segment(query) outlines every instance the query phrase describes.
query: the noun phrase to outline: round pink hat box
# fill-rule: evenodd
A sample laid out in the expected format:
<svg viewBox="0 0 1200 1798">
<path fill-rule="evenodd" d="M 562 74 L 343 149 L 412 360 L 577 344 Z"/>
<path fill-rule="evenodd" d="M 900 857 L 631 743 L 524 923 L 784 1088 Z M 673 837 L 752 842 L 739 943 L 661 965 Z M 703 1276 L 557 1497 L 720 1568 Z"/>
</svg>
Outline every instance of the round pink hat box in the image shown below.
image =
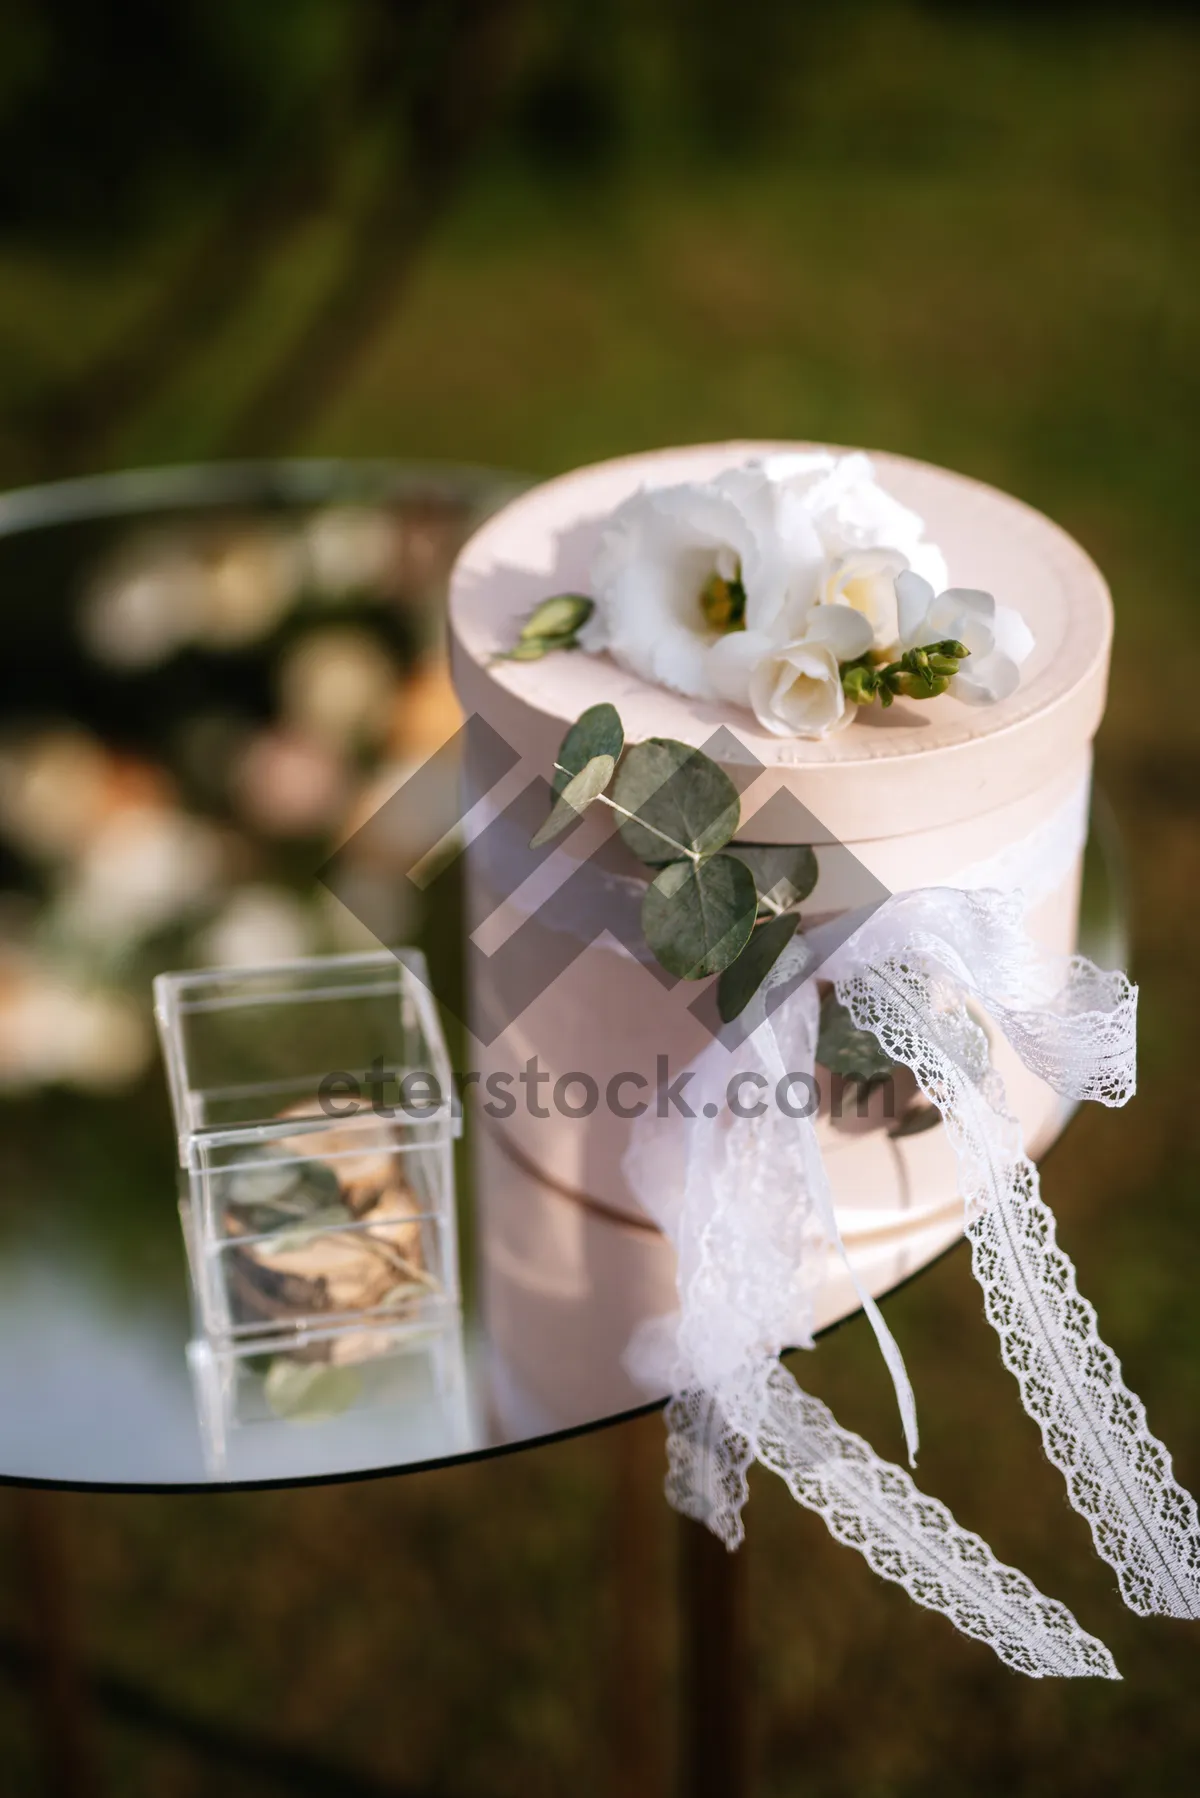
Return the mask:
<svg viewBox="0 0 1200 1798">
<path fill-rule="evenodd" d="M 565 884 L 580 866 L 603 870 L 599 890 L 628 922 L 645 875 L 614 834 L 612 813 L 596 805 L 536 875 L 515 886 L 513 867 L 527 836 L 518 797 L 536 777 L 548 780 L 562 736 L 584 708 L 608 700 L 618 708 L 629 741 L 664 735 L 704 748 L 723 762 L 742 791 L 741 841 L 779 841 L 780 793 L 804 806 L 822 875 L 804 911 L 822 916 L 856 903 L 845 870 L 863 869 L 890 892 L 946 884 L 1037 886 L 1026 924 L 1032 936 L 1062 954 L 1076 948 L 1082 844 L 1093 736 L 1103 713 L 1112 627 L 1110 595 L 1096 566 L 1065 532 L 1021 502 L 972 480 L 907 458 L 872 452 L 877 481 L 925 520 L 926 536 L 943 550 L 951 584 L 985 589 L 1023 614 L 1036 640 L 1016 694 L 990 708 L 969 707 L 949 698 L 870 709 L 852 727 L 820 741 L 775 738 L 744 710 L 689 700 L 633 676 L 602 655 L 559 651 L 532 663 L 500 659 L 537 603 L 558 591 L 588 592 L 591 560 L 608 515 L 638 488 L 701 480 L 765 454 L 823 446 L 743 441 L 642 454 L 575 471 L 525 493 L 487 521 L 461 551 L 450 584 L 452 674 L 465 713 L 483 720 L 515 753 L 515 763 L 472 812 L 467 867 L 476 949 L 470 998 L 480 1080 L 502 1073 L 519 1101 L 481 1120 L 489 1200 L 482 1236 L 492 1315 L 509 1319 L 508 1347 L 517 1314 L 532 1319 L 529 1295 L 568 1278 L 560 1206 L 587 1212 L 579 1231 L 622 1230 L 622 1243 L 593 1251 L 597 1304 L 628 1278 L 604 1275 L 631 1253 L 663 1257 L 621 1167 L 633 1123 L 604 1102 L 587 1111 L 583 1081 L 559 1087 L 560 1105 L 546 1103 L 564 1075 L 589 1076 L 602 1096 L 618 1076 L 617 1103 L 655 1094 L 664 1062 L 673 1080 L 710 1040 L 691 982 L 668 988 L 649 958 L 613 935 L 591 880 L 584 906 Z M 895 1283 L 895 1245 L 909 1237 L 927 1261 L 953 1238 L 957 1195 L 954 1159 L 942 1128 L 896 1138 L 877 1093 L 863 1118 L 850 1105 L 837 1117 L 837 1084 L 822 1078 L 818 1131 L 843 1233 L 874 1291 Z M 993 1034 L 993 1056 L 1035 1157 L 1061 1123 L 1061 1100 L 1021 1065 L 999 1033 Z M 503 946 L 516 936 L 525 962 L 558 971 L 516 1014 Z M 532 1059 L 547 1078 L 530 1106 L 519 1077 Z M 854 1307 L 831 1293 L 823 1321 Z M 661 1270 L 640 1285 L 661 1292 Z M 513 1281 L 529 1290 L 515 1307 Z"/>
</svg>

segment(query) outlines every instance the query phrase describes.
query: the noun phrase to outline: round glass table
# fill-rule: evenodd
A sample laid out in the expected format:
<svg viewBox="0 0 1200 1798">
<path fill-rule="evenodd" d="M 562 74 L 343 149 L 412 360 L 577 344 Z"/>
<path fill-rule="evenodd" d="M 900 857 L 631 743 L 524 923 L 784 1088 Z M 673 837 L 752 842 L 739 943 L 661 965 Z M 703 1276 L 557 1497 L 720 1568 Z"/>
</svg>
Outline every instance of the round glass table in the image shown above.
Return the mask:
<svg viewBox="0 0 1200 1798">
<path fill-rule="evenodd" d="M 371 947 L 316 877 L 350 818 L 363 818 L 395 779 L 430 756 L 457 724 L 438 645 L 439 606 L 449 565 L 467 533 L 522 483 L 482 470 L 301 462 L 155 471 L 60 484 L 0 498 L 0 578 L 9 621 L 0 763 L 0 1108 L 5 1174 L 0 1202 L 0 1479 L 28 1484 L 157 1489 L 306 1482 L 398 1473 L 511 1450 L 616 1421 L 653 1406 L 631 1390 L 616 1343 L 585 1385 L 530 1401 L 490 1339 L 477 1270 L 476 1215 L 489 1158 L 473 1154 L 471 1110 L 455 1158 L 463 1271 L 462 1329 L 447 1339 L 435 1376 L 401 1369 L 376 1404 L 316 1418 L 276 1413 L 222 1434 L 217 1450 L 187 1346 L 194 1333 L 177 1205 L 178 1155 L 151 1015 L 151 980 L 163 970 L 286 960 Z M 462 921 L 440 882 L 438 905 L 422 916 L 399 893 L 378 892 L 393 939 L 416 943 L 429 958 L 454 1058 Z M 1084 873 L 1084 948 L 1107 966 L 1123 960 L 1123 899 L 1115 833 L 1097 805 Z M 578 1303 L 603 1304 L 603 1293 L 581 1291 Z"/>
</svg>

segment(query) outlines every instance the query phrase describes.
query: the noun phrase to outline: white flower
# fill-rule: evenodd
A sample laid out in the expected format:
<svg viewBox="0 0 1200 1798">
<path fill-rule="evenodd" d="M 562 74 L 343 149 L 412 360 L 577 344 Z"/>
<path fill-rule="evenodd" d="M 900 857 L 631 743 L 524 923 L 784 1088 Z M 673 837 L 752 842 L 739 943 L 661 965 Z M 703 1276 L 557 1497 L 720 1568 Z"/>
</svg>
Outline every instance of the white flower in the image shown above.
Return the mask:
<svg viewBox="0 0 1200 1798">
<path fill-rule="evenodd" d="M 153 667 L 194 641 L 216 649 L 232 649 L 260 641 L 275 627 L 295 598 L 302 572 L 298 548 L 287 533 L 266 527 L 216 535 L 206 530 L 192 532 L 174 527 L 147 533 L 126 547 L 101 573 L 86 595 L 80 624 L 85 643 L 100 661 L 117 668 L 138 669 Z"/>
<path fill-rule="evenodd" d="M 591 585 L 596 610 L 579 636 L 585 650 L 605 651 L 630 672 L 689 696 L 753 707 L 765 727 L 779 734 L 821 735 L 848 717 L 836 664 L 873 650 L 892 652 L 900 634 L 895 581 L 909 570 L 944 585 L 947 571 L 939 550 L 924 539 L 924 521 L 881 489 L 868 457 L 814 452 L 776 456 L 725 471 L 710 482 L 639 491 L 618 507 L 607 524 L 593 563 Z"/>
<path fill-rule="evenodd" d="M 871 627 L 873 648 L 885 652 L 896 644 L 899 636 L 898 612 L 895 585 L 897 577 L 909 569 L 908 558 L 900 550 L 881 548 L 850 551 L 833 562 L 819 590 L 818 605 L 847 605 L 862 615 Z"/>
<path fill-rule="evenodd" d="M 295 640 L 282 656 L 277 678 L 284 716 L 302 733 L 339 751 L 378 741 L 386 735 L 397 694 L 397 669 L 377 637 L 355 626 L 327 626 L 309 632 Z"/>
<path fill-rule="evenodd" d="M 52 914 L 55 928 L 82 944 L 129 943 L 195 912 L 222 886 L 225 873 L 225 844 L 215 825 L 165 805 L 143 803 L 113 812 L 91 838 L 57 900 Z"/>
<path fill-rule="evenodd" d="M 886 549 L 900 554 L 908 565 L 939 589 L 947 583 L 947 568 L 939 547 L 926 539 L 923 519 L 880 486 L 869 456 L 859 452 L 838 457 L 826 452 L 785 453 L 766 458 L 761 465 L 771 480 L 779 484 L 794 503 L 800 505 L 815 524 L 827 557 L 834 562 L 855 552 Z"/>
<path fill-rule="evenodd" d="M 191 552 L 202 575 L 204 596 L 196 638 L 205 647 L 228 650 L 259 642 L 275 628 L 295 599 L 304 570 L 300 546 L 287 532 L 263 527 L 245 530 L 217 540 L 197 542 Z"/>
<path fill-rule="evenodd" d="M 0 981 L 0 1090 L 23 1089 L 41 1084 L 62 1083 L 97 1092 L 112 1092 L 130 1084 L 142 1073 L 151 1055 L 151 1036 L 146 1021 L 133 997 L 106 990 L 75 985 L 50 965 L 31 959 L 23 964 L 6 958 Z"/>
<path fill-rule="evenodd" d="M 752 671 L 749 684 L 751 705 L 762 727 L 777 736 L 823 737 L 850 720 L 852 713 L 843 694 L 839 664 L 860 657 L 872 647 L 872 626 L 858 610 L 843 604 L 823 604 L 813 608 L 802 636 L 765 652 Z"/>
<path fill-rule="evenodd" d="M 724 647 L 740 632 L 720 629 L 705 612 L 704 593 L 714 576 L 743 589 L 745 633 L 777 639 L 800 622 L 813 601 L 824 558 L 820 541 L 810 518 L 799 508 L 780 509 L 780 491 L 758 467 L 733 468 L 711 482 L 640 491 L 616 509 L 606 529 L 594 560 L 591 579 L 596 611 L 580 636 L 584 649 L 608 651 L 627 670 L 692 697 L 746 699 L 745 657 Z"/>
<path fill-rule="evenodd" d="M 201 963 L 218 967 L 252 966 L 261 962 L 298 960 L 313 952 L 314 923 L 299 898 L 286 889 L 264 883 L 245 885 L 234 892 L 219 914 L 211 920 L 195 941 Z"/>
<path fill-rule="evenodd" d="M 901 648 L 922 647 L 941 640 L 955 639 L 971 652 L 949 684 L 950 694 L 968 704 L 990 704 L 1009 697 L 1020 684 L 1020 668 L 1035 646 L 1032 632 L 1016 609 L 997 605 L 992 595 L 976 590 L 955 587 L 936 594 L 929 582 L 909 570 L 895 580 Z"/>
<path fill-rule="evenodd" d="M 341 599 L 355 594 L 372 594 L 384 586 L 394 570 L 398 551 L 398 530 L 394 518 L 386 511 L 351 505 L 339 505 L 326 508 L 311 519 L 303 535 L 310 577 L 324 597 Z"/>
</svg>

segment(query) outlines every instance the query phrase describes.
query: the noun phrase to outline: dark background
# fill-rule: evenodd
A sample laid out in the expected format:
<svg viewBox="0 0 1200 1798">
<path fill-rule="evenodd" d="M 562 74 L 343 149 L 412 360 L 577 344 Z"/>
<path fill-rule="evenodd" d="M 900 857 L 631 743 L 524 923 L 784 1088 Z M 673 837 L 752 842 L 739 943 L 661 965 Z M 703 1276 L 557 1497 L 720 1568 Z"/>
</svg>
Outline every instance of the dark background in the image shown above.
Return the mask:
<svg viewBox="0 0 1200 1798">
<path fill-rule="evenodd" d="M 0 477 L 6 485 L 124 466 L 262 452 L 442 457 L 546 473 L 629 449 L 740 435 L 829 439 L 921 455 L 1006 487 L 1079 536 L 1111 578 L 1120 628 L 1098 769 L 1127 835 L 1141 1013 L 1141 1091 L 1126 1113 L 1084 1115 L 1047 1167 L 1047 1190 L 1087 1291 L 1188 1485 L 1200 1483 L 1195 1094 L 1198 727 L 1196 671 L 1198 437 L 1198 36 L 1185 8 L 609 0 L 386 4 L 384 0 L 7 1 L 0 16 Z M 472 1469 L 319 1491 L 207 1498 L 0 1495 L 0 1786 L 17 1794 L 43 1790 L 47 1765 L 29 1654 L 31 1568 L 49 1554 L 89 1670 L 80 1792 L 160 1795 L 395 1792 L 494 1797 L 667 1791 L 674 1758 L 673 1522 L 657 1498 L 661 1425 L 646 1424 Z M 959 1251 L 888 1304 L 922 1404 L 922 1482 L 1112 1646 L 1125 1683 L 1025 1683 L 871 1575 L 764 1475 L 754 1483 L 748 1546 L 756 1790 L 765 1795 L 1187 1794 L 1196 1788 L 1200 1630 L 1128 1617 L 1037 1447 Z M 899 1449 L 889 1392 L 859 1321 L 805 1363 L 804 1381 L 886 1453 Z"/>
</svg>

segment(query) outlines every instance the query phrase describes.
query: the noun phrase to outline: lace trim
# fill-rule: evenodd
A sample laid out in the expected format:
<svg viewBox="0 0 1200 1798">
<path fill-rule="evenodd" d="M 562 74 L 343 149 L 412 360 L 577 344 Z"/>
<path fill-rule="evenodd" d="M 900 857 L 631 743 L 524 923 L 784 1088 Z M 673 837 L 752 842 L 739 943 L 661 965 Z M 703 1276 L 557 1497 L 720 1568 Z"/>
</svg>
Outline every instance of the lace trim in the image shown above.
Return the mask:
<svg viewBox="0 0 1200 1798">
<path fill-rule="evenodd" d="M 1094 1310 L 1078 1293 L 1073 1265 L 1056 1243 L 1053 1216 L 1041 1198 L 1037 1171 L 1023 1153 L 1019 1127 L 1007 1111 L 1003 1084 L 988 1061 L 985 1035 L 967 1013 L 964 990 L 980 998 L 1025 1059 L 1061 1092 L 1119 1105 L 1133 1091 L 1132 1048 L 1136 993 L 1123 975 L 1107 975 L 1074 957 L 1054 1004 L 1031 1014 L 1004 1000 L 1013 987 L 1012 943 L 1005 941 L 1005 919 L 993 912 L 998 934 L 974 965 L 991 972 L 967 976 L 960 944 L 917 931 L 903 960 L 891 958 L 838 980 L 838 993 L 860 1026 L 875 1031 L 888 1054 L 910 1067 L 924 1091 L 940 1108 L 957 1157 L 975 1274 L 984 1293 L 986 1314 L 1000 1336 L 1003 1359 L 1018 1381 L 1025 1407 L 1039 1425 L 1048 1458 L 1064 1474 L 1071 1503 L 1089 1522 L 1097 1551 L 1115 1570 L 1126 1602 L 1136 1611 L 1200 1619 L 1200 1532 L 1195 1501 L 1174 1481 L 1169 1451 L 1149 1432 L 1142 1403 L 1124 1385 L 1118 1359 L 1099 1338 Z"/>
<path fill-rule="evenodd" d="M 759 1458 L 783 1479 L 797 1501 L 822 1517 L 834 1539 L 858 1550 L 877 1574 L 901 1586 L 916 1603 L 944 1614 L 964 1633 L 990 1646 L 1005 1664 L 1031 1677 L 1120 1677 L 1106 1646 L 1082 1630 L 1066 1606 L 1041 1594 L 1021 1572 L 998 1561 L 981 1537 L 960 1527 L 945 1504 L 921 1492 L 904 1469 L 881 1460 L 863 1439 L 841 1428 L 825 1405 L 803 1392 L 779 1365 L 770 1374 L 768 1404 L 759 1437 Z"/>
<path fill-rule="evenodd" d="M 1175 1482 L 1170 1453 L 1149 1430 L 1143 1403 L 1125 1386 L 1118 1357 L 1100 1340 L 1095 1309 L 1078 1293 L 1073 1265 L 1057 1245 L 1053 1215 L 1037 1194 L 1036 1170 L 1026 1161 L 1007 1197 L 969 1225 L 973 1270 L 983 1292 L 986 1313 L 1000 1339 L 1002 1358 L 1019 1383 L 1025 1409 L 1039 1425 L 1045 1453 L 1065 1478 L 1072 1507 L 1088 1521 L 1097 1553 L 1116 1571 L 1123 1600 L 1134 1612 L 1200 1619 L 1200 1522 L 1195 1499 Z"/>
<path fill-rule="evenodd" d="M 732 1549 L 742 1540 L 741 1512 L 748 1496 L 747 1470 L 755 1458 L 784 1480 L 796 1501 L 821 1517 L 835 1540 L 860 1552 L 877 1574 L 901 1586 L 916 1603 L 946 1615 L 962 1632 L 990 1646 L 1006 1664 L 1031 1677 L 1120 1677 L 1105 1645 L 1083 1631 L 1066 1607 L 1042 1595 L 1022 1573 L 998 1561 L 979 1536 L 962 1528 L 945 1505 L 921 1492 L 905 1470 L 881 1460 L 863 1439 L 841 1428 L 825 1405 L 802 1390 L 778 1362 L 762 1368 L 733 1402 L 743 1427 L 731 1426 L 713 1394 L 695 1386 L 677 1396 L 668 1407 L 668 1498 L 676 1509 L 704 1523 Z"/>
<path fill-rule="evenodd" d="M 1084 960 L 1048 957 L 1026 937 L 1017 895 L 932 888 L 888 901 L 825 966 L 859 1027 L 872 1029 L 942 1111 L 957 1158 L 975 1270 L 1004 1356 L 1102 1556 L 1117 1570 L 1122 1592 L 1134 1610 L 1200 1616 L 1200 1533 L 1195 1502 L 1174 1481 L 1169 1453 L 1149 1432 L 1141 1403 L 1128 1391 L 1056 1237 L 973 1006 L 1002 1027 L 1025 1062 L 1064 1095 L 1119 1105 L 1133 1092 L 1136 991 L 1122 974 L 1105 974 Z M 729 1064 L 715 1042 L 694 1067 L 699 1099 L 716 1101 L 688 1125 L 639 1125 L 627 1163 L 630 1182 L 677 1249 L 680 1313 L 641 1327 L 626 1360 L 648 1384 L 677 1394 L 668 1410 L 669 1498 L 734 1547 L 740 1542 L 749 1463 L 756 1458 L 783 1477 L 798 1501 L 819 1513 L 837 1539 L 861 1550 L 873 1567 L 1030 1676 L 1117 1676 L 1105 1649 L 969 1532 L 798 1389 L 776 1358 L 785 1342 L 811 1346 L 816 1248 L 841 1244 L 811 1121 L 768 1109 L 760 1119 L 734 1119 L 722 1102 Z M 739 1051 L 767 1075 L 812 1067 L 817 1012 L 815 984 L 808 981 L 757 1023 Z M 915 1444 L 911 1397 L 899 1353 L 874 1305 L 869 1308 Z"/>
</svg>

